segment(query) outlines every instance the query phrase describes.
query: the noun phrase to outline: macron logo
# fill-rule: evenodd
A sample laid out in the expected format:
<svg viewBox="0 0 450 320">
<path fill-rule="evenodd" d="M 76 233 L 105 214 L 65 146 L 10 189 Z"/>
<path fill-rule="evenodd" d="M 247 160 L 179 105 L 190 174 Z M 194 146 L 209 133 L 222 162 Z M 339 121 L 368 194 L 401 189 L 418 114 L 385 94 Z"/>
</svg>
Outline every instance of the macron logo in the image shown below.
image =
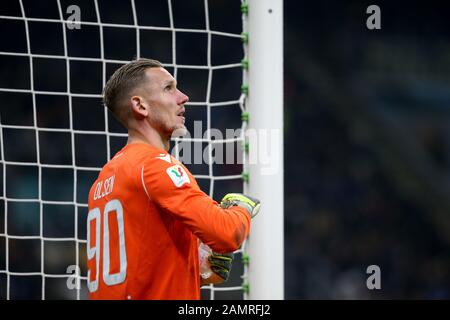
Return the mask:
<svg viewBox="0 0 450 320">
<path fill-rule="evenodd" d="M 157 157 L 155 158 L 163 160 L 169 163 L 173 163 L 171 162 L 171 158 L 169 154 L 161 154 Z"/>
</svg>

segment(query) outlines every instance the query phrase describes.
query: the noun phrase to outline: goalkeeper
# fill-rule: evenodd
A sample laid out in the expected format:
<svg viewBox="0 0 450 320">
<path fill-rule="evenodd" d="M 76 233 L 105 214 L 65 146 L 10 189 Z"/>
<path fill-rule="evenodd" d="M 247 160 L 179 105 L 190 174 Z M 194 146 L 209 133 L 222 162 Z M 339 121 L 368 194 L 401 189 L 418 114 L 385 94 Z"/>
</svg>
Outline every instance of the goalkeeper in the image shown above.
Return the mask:
<svg viewBox="0 0 450 320">
<path fill-rule="evenodd" d="M 200 286 L 209 283 L 220 283 L 228 278 L 232 261 L 232 252 L 238 249 L 249 234 L 251 219 L 259 212 L 259 201 L 241 194 L 229 194 L 218 204 L 200 189 L 195 179 L 185 166 L 168 153 L 171 135 L 186 133 L 184 113 L 188 97 L 177 88 L 177 82 L 157 60 L 139 59 L 122 66 L 111 76 L 104 89 L 104 103 L 111 112 L 128 130 L 128 143 L 104 166 L 92 186 L 88 198 L 88 237 L 87 241 L 88 265 L 88 285 L 91 299 L 200 299 Z M 203 244 L 210 251 L 203 256 L 202 273 L 200 269 L 199 249 Z M 208 272 L 203 272 L 206 265 Z"/>
</svg>

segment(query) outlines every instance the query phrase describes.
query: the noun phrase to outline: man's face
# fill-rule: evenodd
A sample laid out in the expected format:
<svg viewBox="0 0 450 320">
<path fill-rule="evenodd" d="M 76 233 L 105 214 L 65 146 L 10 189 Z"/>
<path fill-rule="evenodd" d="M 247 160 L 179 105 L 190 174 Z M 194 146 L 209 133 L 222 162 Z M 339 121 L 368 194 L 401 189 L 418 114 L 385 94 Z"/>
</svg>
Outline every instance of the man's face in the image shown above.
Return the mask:
<svg viewBox="0 0 450 320">
<path fill-rule="evenodd" d="M 180 136 L 186 134 L 187 130 L 184 124 L 185 120 L 184 116 L 185 110 L 184 104 L 190 99 L 183 93 L 177 89 L 177 82 L 167 70 L 163 68 L 150 68 L 145 71 L 149 81 L 143 85 L 143 97 L 150 107 L 148 119 L 149 123 L 163 136 L 172 136 L 172 134 Z"/>
</svg>

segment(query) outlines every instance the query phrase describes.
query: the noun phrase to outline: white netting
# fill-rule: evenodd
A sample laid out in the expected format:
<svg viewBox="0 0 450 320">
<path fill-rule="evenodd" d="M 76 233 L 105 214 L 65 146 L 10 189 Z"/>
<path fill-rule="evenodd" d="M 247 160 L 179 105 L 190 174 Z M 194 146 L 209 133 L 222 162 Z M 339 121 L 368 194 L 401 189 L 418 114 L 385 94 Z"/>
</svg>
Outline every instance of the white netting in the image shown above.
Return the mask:
<svg viewBox="0 0 450 320">
<path fill-rule="evenodd" d="M 101 91 L 107 80 L 116 68 L 134 58 L 145 57 L 158 59 L 175 75 L 180 86 L 192 99 L 187 105 L 187 126 L 193 136 L 174 141 L 174 154 L 185 160 L 187 155 L 178 152 L 199 144 L 206 153 L 206 162 L 187 164 L 203 189 L 218 201 L 227 192 L 241 192 L 243 187 L 242 181 L 245 163 L 216 164 L 212 160 L 217 146 L 233 145 L 233 150 L 242 155 L 243 135 L 219 138 L 212 135 L 210 129 L 216 128 L 224 132 L 226 128 L 245 129 L 245 121 L 241 121 L 241 115 L 245 110 L 245 90 L 241 93 L 241 85 L 246 83 L 246 72 L 241 61 L 247 55 L 242 41 L 246 14 L 241 14 L 241 1 L 179 1 L 169 0 L 148 2 L 135 0 L 113 1 L 33 1 L 19 0 L 0 7 L 0 26 L 2 33 L 0 40 L 0 172 L 0 297 L 8 299 L 29 298 L 45 299 L 56 298 L 82 299 L 87 297 L 86 274 L 86 239 L 87 193 L 100 169 L 126 142 L 126 133 L 101 104 Z M 202 298 L 240 298 L 244 297 L 246 267 L 241 261 L 245 254 L 240 250 L 236 255 L 233 271 L 227 285 L 202 287 Z M 81 290 L 70 290 L 67 286 L 69 264 L 81 267 Z M 66 20 L 70 15 L 66 10 L 73 3 L 81 8 L 80 29 L 68 29 Z M 193 131 L 196 121 L 202 121 L 206 135 L 198 137 Z M 232 31 L 218 31 L 222 26 L 231 27 Z M 203 15 L 203 27 L 197 24 Z M 167 22 L 160 24 L 164 15 Z"/>
</svg>

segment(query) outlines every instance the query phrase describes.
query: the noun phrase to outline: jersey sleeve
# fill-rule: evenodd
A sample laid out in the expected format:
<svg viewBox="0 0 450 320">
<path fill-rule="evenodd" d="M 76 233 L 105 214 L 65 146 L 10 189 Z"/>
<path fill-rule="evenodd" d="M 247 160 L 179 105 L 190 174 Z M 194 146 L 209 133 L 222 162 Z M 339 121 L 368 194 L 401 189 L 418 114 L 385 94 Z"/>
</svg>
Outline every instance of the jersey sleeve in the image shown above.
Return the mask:
<svg viewBox="0 0 450 320">
<path fill-rule="evenodd" d="M 150 159 L 144 163 L 142 170 L 142 182 L 149 198 L 158 206 L 181 221 L 203 242 L 218 252 L 229 252 L 237 250 L 249 234 L 250 224 L 250 218 L 245 209 L 236 206 L 228 209 L 222 209 L 217 202 L 200 190 L 192 175 L 188 174 L 188 170 L 182 165 L 168 162 L 157 158 Z"/>
</svg>

